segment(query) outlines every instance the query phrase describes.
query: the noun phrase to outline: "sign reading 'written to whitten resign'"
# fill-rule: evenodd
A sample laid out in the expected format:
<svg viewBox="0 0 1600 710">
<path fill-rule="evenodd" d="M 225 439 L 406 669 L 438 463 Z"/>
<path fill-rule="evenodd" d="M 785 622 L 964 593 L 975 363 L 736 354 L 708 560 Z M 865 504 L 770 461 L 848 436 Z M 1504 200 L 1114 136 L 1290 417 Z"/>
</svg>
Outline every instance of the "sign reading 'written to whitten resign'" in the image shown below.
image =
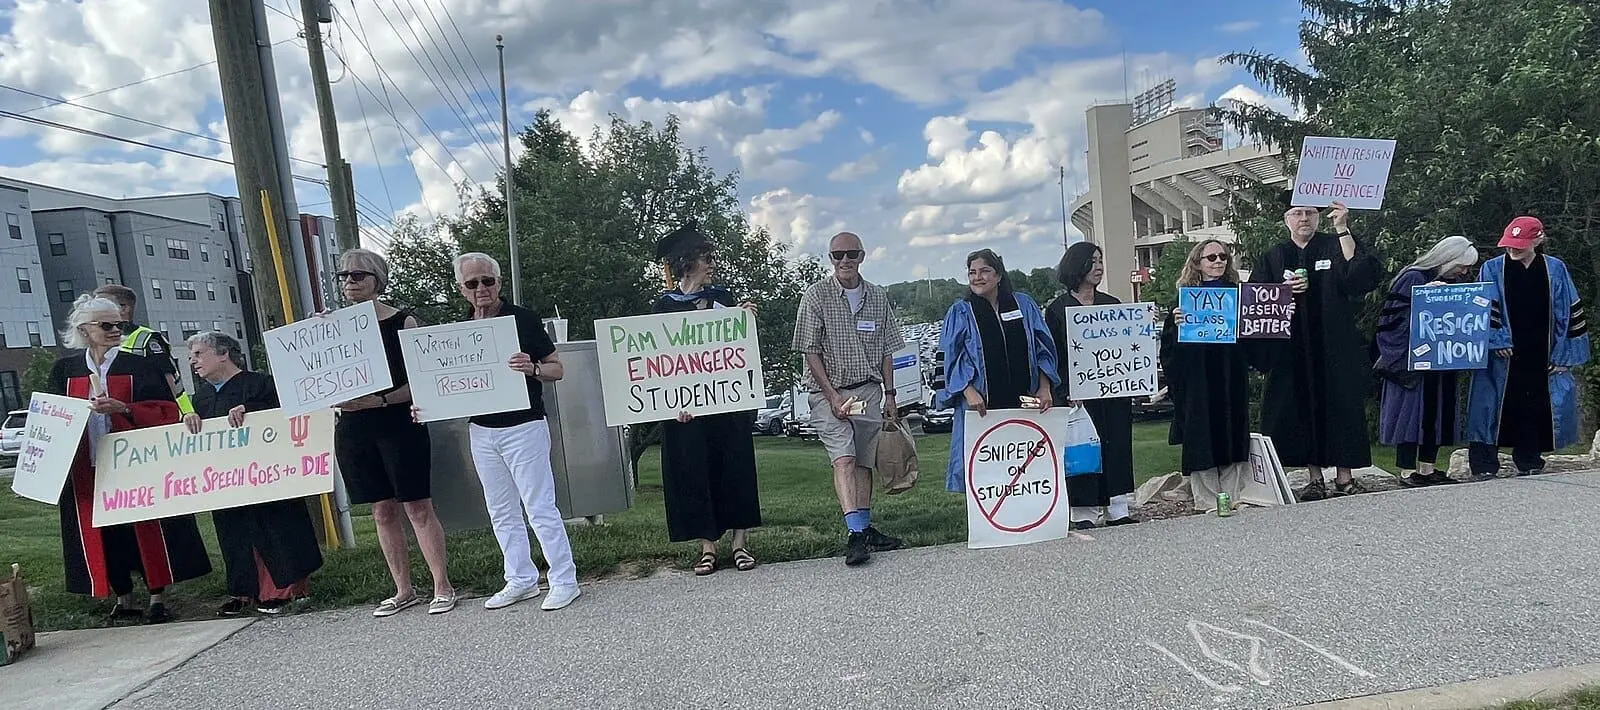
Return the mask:
<svg viewBox="0 0 1600 710">
<path fill-rule="evenodd" d="M 305 319 L 262 333 L 283 411 L 291 416 L 329 407 L 390 388 L 392 383 L 374 304 L 369 301 L 325 314 Z"/>
<path fill-rule="evenodd" d="M 719 308 L 685 312 L 676 312 L 594 321 L 607 424 L 616 426 L 673 419 L 681 410 L 696 415 L 755 410 L 763 406 L 765 386 L 754 314 L 742 308 Z"/>
<path fill-rule="evenodd" d="M 515 316 L 499 317 L 401 330 L 400 337 L 407 375 L 419 421 L 427 422 L 528 409 L 530 402 L 526 375 L 511 368 L 508 360 L 519 351 L 520 341 Z"/>
</svg>

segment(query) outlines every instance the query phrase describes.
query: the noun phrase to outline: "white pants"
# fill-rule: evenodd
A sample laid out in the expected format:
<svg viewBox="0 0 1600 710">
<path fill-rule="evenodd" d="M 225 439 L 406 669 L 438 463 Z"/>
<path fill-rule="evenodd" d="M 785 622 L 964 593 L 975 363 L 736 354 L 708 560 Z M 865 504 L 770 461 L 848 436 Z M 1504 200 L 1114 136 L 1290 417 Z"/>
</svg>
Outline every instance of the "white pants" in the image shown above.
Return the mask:
<svg viewBox="0 0 1600 710">
<path fill-rule="evenodd" d="M 1213 512 L 1217 509 L 1216 496 L 1219 492 L 1228 492 L 1236 507 L 1239 503 L 1240 495 L 1244 488 L 1245 476 L 1251 475 L 1250 465 L 1246 463 L 1238 463 L 1233 465 L 1193 472 L 1189 475 L 1194 511 Z"/>
<path fill-rule="evenodd" d="M 506 428 L 469 427 L 472 456 L 482 485 L 494 532 L 504 557 L 504 577 L 509 586 L 530 587 L 539 584 L 540 574 L 531 557 L 528 527 L 532 527 L 549 567 L 549 582 L 552 587 L 577 585 L 576 570 L 566 529 L 556 504 L 553 475 L 550 459 L 550 437 L 547 422 L 540 420 Z"/>
<path fill-rule="evenodd" d="M 1115 520 L 1130 517 L 1130 505 L 1133 499 L 1133 493 L 1110 497 L 1108 507 L 1090 506 L 1072 506 L 1069 511 L 1069 517 L 1072 522 L 1088 522 L 1101 525 L 1110 520 Z"/>
</svg>

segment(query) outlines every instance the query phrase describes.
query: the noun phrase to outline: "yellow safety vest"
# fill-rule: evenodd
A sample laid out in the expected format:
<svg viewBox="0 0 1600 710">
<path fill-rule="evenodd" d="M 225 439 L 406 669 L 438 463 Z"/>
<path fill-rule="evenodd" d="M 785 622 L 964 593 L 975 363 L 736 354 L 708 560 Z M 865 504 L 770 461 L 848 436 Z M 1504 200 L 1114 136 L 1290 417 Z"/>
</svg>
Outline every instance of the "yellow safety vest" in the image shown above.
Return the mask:
<svg viewBox="0 0 1600 710">
<path fill-rule="evenodd" d="M 157 332 L 145 326 L 138 326 L 124 336 L 121 347 L 122 350 L 142 356 L 173 358 L 172 354 L 163 347 L 161 339 L 157 337 Z M 181 413 L 185 415 L 194 413 L 192 402 L 187 392 L 180 392 L 175 398 Z"/>
</svg>

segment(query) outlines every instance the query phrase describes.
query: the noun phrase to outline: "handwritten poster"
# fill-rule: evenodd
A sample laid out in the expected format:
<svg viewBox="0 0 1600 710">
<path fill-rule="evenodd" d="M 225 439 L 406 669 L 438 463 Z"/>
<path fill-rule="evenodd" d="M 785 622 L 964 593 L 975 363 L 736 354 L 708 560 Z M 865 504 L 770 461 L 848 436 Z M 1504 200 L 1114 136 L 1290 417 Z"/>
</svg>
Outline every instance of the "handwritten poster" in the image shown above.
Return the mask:
<svg viewBox="0 0 1600 710">
<path fill-rule="evenodd" d="M 1070 522 L 1061 437 L 1068 429 L 1067 408 L 1057 408 L 1042 414 L 1035 410 L 991 410 L 983 417 L 972 411 L 966 411 L 964 451 L 967 479 L 968 547 L 978 549 L 1018 545 L 1066 538 Z"/>
<path fill-rule="evenodd" d="M 530 405 L 526 375 L 511 369 L 508 363 L 510 357 L 520 351 L 520 341 L 514 316 L 496 317 L 403 330 L 400 335 L 402 350 L 414 404 L 419 410 L 419 421 L 428 422 L 527 409 Z"/>
<path fill-rule="evenodd" d="M 1066 309 L 1068 352 L 1060 355 L 1068 360 L 1070 399 L 1082 400 L 1153 395 L 1157 390 L 1157 361 L 1158 343 L 1156 329 L 1153 323 L 1154 305 L 1147 303 L 1079 307 Z"/>
<path fill-rule="evenodd" d="M 1414 286 L 1412 290 L 1409 354 L 1409 369 L 1414 371 L 1482 369 L 1488 366 L 1488 339 L 1491 285 L 1486 282 L 1433 286 Z"/>
<path fill-rule="evenodd" d="M 390 388 L 392 383 L 374 304 L 366 302 L 335 311 L 325 316 L 307 318 L 263 333 L 267 354 L 283 409 L 290 416 L 328 407 Z"/>
<path fill-rule="evenodd" d="M 754 410 L 763 407 L 765 387 L 755 317 L 743 308 L 721 308 L 600 320 L 594 321 L 607 424 L 615 426 L 672 419 L 682 410 L 697 415 Z"/>
<path fill-rule="evenodd" d="M 1239 290 L 1231 288 L 1179 287 L 1179 307 L 1182 317 L 1178 324 L 1178 341 L 1184 343 L 1214 343 L 1231 344 L 1237 341 L 1239 313 Z"/>
<path fill-rule="evenodd" d="M 103 436 L 96 449 L 95 487 L 92 522 L 99 527 L 330 493 L 334 488 L 333 411 L 324 408 L 306 414 L 288 415 L 281 409 L 247 413 L 243 427 L 230 427 L 225 416 L 204 421 L 200 434 L 191 434 L 182 423 Z"/>
<path fill-rule="evenodd" d="M 34 393 L 29 404 L 26 425 L 26 435 L 15 466 L 12 489 L 18 496 L 53 505 L 58 503 L 91 414 L 90 401 L 51 394 Z"/>
<path fill-rule="evenodd" d="M 1306 137 L 1303 144 L 1294 187 L 1292 206 L 1326 207 L 1337 201 L 1352 209 L 1377 210 L 1382 206 L 1396 144 L 1395 140 L 1317 137 Z"/>
<path fill-rule="evenodd" d="M 1292 309 L 1292 290 L 1287 284 L 1242 284 L 1240 290 L 1239 321 L 1239 339 L 1287 339 L 1291 337 Z"/>
</svg>

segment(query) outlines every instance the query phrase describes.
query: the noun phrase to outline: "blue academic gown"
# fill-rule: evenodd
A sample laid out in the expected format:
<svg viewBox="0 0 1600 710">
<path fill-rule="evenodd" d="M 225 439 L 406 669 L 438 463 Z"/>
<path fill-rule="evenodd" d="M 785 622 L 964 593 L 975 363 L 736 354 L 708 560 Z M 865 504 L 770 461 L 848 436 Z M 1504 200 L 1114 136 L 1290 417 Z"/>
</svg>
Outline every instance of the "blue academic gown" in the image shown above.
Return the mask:
<svg viewBox="0 0 1600 710">
<path fill-rule="evenodd" d="M 953 427 L 947 471 L 947 490 L 960 493 L 965 493 L 965 464 L 963 455 L 964 427 L 966 408 L 964 390 L 969 384 L 987 399 L 988 395 L 981 339 L 971 304 L 965 300 L 959 300 L 950 307 L 944 321 L 940 345 L 945 357 L 945 388 L 936 393 L 936 406 L 954 407 Z M 1054 342 L 1038 305 L 1025 293 L 1013 292 L 1032 342 L 1029 351 L 1030 371 L 1042 372 L 1055 386 L 1060 384 Z"/>
<path fill-rule="evenodd" d="M 1587 363 L 1590 353 L 1589 340 L 1577 290 L 1564 263 L 1555 257 L 1544 256 L 1551 295 L 1552 321 L 1549 357 L 1551 366 L 1574 368 Z M 1510 360 L 1491 355 L 1487 369 L 1473 371 L 1470 387 L 1466 440 L 1477 443 L 1497 444 Z M 1549 376 L 1554 446 L 1558 449 L 1575 444 L 1579 438 L 1579 417 L 1576 379 L 1569 372 Z M 1507 309 L 1498 307 L 1498 323 L 1491 323 L 1488 342 L 1491 351 L 1512 348 L 1512 323 Z M 1497 300 L 1503 304 L 1505 255 L 1486 261 L 1480 269 L 1479 281 L 1491 283 Z"/>
</svg>

